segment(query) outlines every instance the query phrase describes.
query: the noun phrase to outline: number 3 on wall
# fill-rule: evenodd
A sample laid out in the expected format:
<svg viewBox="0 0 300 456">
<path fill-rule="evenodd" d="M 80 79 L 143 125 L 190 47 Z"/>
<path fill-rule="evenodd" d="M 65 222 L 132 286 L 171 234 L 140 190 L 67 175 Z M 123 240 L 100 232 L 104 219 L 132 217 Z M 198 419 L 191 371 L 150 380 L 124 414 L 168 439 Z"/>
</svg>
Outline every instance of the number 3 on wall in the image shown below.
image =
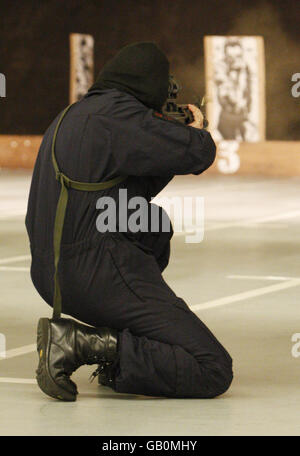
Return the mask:
<svg viewBox="0 0 300 456">
<path fill-rule="evenodd" d="M 235 140 L 222 140 L 218 144 L 217 167 L 220 172 L 226 174 L 230 174 L 234 173 L 239 169 L 240 165 L 240 158 L 237 152 L 239 148 L 239 142 Z"/>
</svg>

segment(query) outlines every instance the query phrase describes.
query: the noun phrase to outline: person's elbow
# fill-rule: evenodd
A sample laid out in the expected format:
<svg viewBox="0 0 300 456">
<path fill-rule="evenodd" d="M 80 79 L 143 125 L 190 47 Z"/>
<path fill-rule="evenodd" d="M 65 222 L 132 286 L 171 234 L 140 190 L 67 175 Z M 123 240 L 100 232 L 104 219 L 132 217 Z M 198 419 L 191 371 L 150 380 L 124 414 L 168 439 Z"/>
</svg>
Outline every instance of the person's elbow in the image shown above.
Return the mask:
<svg viewBox="0 0 300 456">
<path fill-rule="evenodd" d="M 205 132 L 205 137 L 203 141 L 199 146 L 198 153 L 199 167 L 197 167 L 197 169 L 193 174 L 197 175 L 203 172 L 209 168 L 214 162 L 216 157 L 216 145 L 209 132 Z M 203 135 L 203 130 L 202 133 Z"/>
<path fill-rule="evenodd" d="M 206 165 L 205 169 L 207 169 L 214 163 L 216 156 L 216 145 L 209 132 L 206 141 L 206 151 L 205 155 L 206 159 Z"/>
</svg>

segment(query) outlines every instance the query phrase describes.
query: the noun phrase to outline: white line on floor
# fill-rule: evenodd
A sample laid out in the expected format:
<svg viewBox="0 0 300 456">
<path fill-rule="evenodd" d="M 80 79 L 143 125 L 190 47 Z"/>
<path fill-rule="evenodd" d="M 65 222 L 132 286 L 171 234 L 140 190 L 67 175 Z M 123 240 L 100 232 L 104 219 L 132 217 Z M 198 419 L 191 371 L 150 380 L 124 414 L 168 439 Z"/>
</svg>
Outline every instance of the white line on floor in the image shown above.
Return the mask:
<svg viewBox="0 0 300 456">
<path fill-rule="evenodd" d="M 264 295 L 270 293 L 279 291 L 300 285 L 300 279 L 291 279 L 293 280 L 286 281 L 281 283 L 255 289 L 229 296 L 199 304 L 190 306 L 193 311 L 207 309 L 234 303 L 258 296 Z"/>
<path fill-rule="evenodd" d="M 18 356 L 30 353 L 36 351 L 36 344 L 31 344 L 29 345 L 23 346 L 18 348 L 7 350 L 5 354 L 5 357 L 0 357 L 0 361 L 4 360 Z"/>
<path fill-rule="evenodd" d="M 3 220 L 4 220 L 16 217 L 20 217 L 20 216 L 24 217 L 26 214 L 26 210 L 22 210 L 9 213 L 0 213 L 0 219 Z"/>
<path fill-rule="evenodd" d="M 21 255 L 23 256 L 19 256 L 4 258 L 0 259 L 0 264 L 6 264 L 18 262 L 29 260 L 31 259 L 31 255 Z"/>
<path fill-rule="evenodd" d="M 261 228 L 262 225 L 260 223 L 232 222 L 233 223 L 230 222 L 226 223 L 214 224 L 206 226 L 204 230 L 204 234 L 205 236 L 205 232 L 210 231 L 220 230 L 225 228 L 236 227 L 240 226 L 249 229 L 254 229 Z M 287 229 L 289 226 L 286 224 L 272 224 L 264 223 L 262 228 L 273 229 Z M 184 236 L 193 235 L 195 231 L 195 230 L 191 229 L 193 230 L 191 231 L 184 230 L 179 232 L 175 231 L 173 236 Z"/>
<path fill-rule="evenodd" d="M 271 221 L 284 220 L 284 219 L 295 218 L 300 216 L 300 210 L 294 210 L 296 211 L 291 211 L 284 213 L 262 217 L 257 218 L 257 222 L 259 223 L 263 223 Z M 252 222 L 256 223 L 253 219 Z"/>
<path fill-rule="evenodd" d="M 299 210 L 295 211 L 292 211 L 269 216 L 259 217 L 250 219 L 231 221 L 205 227 L 205 231 L 212 231 L 231 227 L 240 226 L 251 227 L 252 224 L 258 224 L 275 221 L 280 220 L 284 220 L 286 219 L 300 217 L 300 211 Z"/>
<path fill-rule="evenodd" d="M 16 378 L 3 377 L 0 377 L 0 383 L 9 383 L 26 384 L 35 384 L 37 383 L 35 379 Z"/>
<path fill-rule="evenodd" d="M 0 266 L 0 271 L 30 271 L 30 268 L 28 267 L 14 267 Z"/>
<path fill-rule="evenodd" d="M 212 223 L 208 221 L 208 223 L 204 228 L 204 232 L 219 230 L 233 227 L 237 227 L 256 228 L 261 226 L 259 225 L 279 220 L 283 220 L 293 218 L 300 217 L 300 211 L 298 210 L 269 216 L 266 216 L 249 219 L 239 220 L 224 222 L 217 222 Z M 264 225 L 268 228 L 274 228 L 279 229 L 285 228 L 289 225 L 280 225 Z M 174 236 L 179 236 L 186 235 L 191 233 L 184 230 L 179 232 L 174 232 Z"/>
<path fill-rule="evenodd" d="M 300 280 L 300 278 L 299 277 L 295 277 L 277 276 L 266 276 L 246 275 L 228 275 L 227 278 L 234 279 L 240 279 L 259 280 L 264 280 L 279 281 L 294 280 L 292 279 Z"/>
<path fill-rule="evenodd" d="M 263 222 L 263 226 L 264 228 L 273 229 L 286 229 L 290 227 L 288 226 L 290 225 L 281 223 L 282 224 L 277 223 L 269 222 L 271 223 L 265 222 Z M 261 228 L 261 223 L 252 223 L 248 222 L 250 223 L 246 225 L 248 229 L 249 228 L 257 228 L 257 227 Z"/>
</svg>

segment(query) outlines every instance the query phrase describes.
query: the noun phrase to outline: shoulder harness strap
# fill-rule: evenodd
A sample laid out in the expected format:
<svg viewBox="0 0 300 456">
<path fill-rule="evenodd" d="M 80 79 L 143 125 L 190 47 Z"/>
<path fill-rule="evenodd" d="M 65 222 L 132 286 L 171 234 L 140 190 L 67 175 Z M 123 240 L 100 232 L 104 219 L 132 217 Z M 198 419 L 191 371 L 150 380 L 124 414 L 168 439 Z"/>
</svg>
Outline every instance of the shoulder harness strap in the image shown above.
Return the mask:
<svg viewBox="0 0 300 456">
<path fill-rule="evenodd" d="M 52 161 L 55 172 L 56 178 L 61 184 L 61 189 L 56 211 L 54 227 L 53 245 L 54 247 L 54 265 L 55 269 L 54 276 L 53 316 L 53 319 L 57 319 L 61 317 L 62 303 L 61 293 L 58 274 L 58 268 L 60 256 L 61 242 L 67 205 L 68 199 L 68 188 L 70 188 L 82 191 L 97 191 L 113 187 L 128 178 L 125 176 L 119 176 L 113 179 L 103 182 L 89 183 L 76 181 L 72 180 L 60 171 L 55 154 L 55 147 L 57 134 L 62 121 L 64 117 L 72 105 L 69 105 L 63 112 L 56 126 L 52 141 Z"/>
</svg>

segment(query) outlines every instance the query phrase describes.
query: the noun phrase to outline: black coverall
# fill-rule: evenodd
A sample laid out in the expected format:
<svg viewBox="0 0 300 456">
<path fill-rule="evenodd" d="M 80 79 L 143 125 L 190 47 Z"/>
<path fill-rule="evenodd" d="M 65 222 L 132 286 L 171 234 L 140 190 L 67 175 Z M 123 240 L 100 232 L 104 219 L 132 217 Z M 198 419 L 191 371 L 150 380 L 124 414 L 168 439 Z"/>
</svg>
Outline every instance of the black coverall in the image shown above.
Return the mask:
<svg viewBox="0 0 300 456">
<path fill-rule="evenodd" d="M 97 215 L 96 202 L 101 196 L 110 196 L 118 203 L 119 188 L 127 189 L 129 198 L 140 195 L 149 201 L 163 189 L 174 175 L 199 174 L 211 165 L 215 157 L 215 144 L 208 132 L 157 117 L 154 112 L 131 95 L 115 89 L 90 91 L 80 102 L 73 105 L 61 124 L 56 143 L 56 156 L 61 170 L 71 179 L 88 182 L 104 181 L 120 175 L 128 175 L 128 179 L 115 187 L 97 192 L 86 192 L 70 189 L 62 242 L 59 270 L 63 312 L 95 327 L 106 326 L 119 329 L 119 364 L 113 388 L 119 392 L 161 396 L 210 398 L 227 391 L 232 381 L 232 360 L 228 353 L 204 324 L 168 286 L 161 275 L 169 260 L 171 233 L 142 233 L 98 232 L 96 226 Z M 53 305 L 53 226 L 60 185 L 55 176 L 51 158 L 51 142 L 58 116 L 45 133 L 36 162 L 31 185 L 26 222 L 32 253 L 31 278 L 38 292 L 48 304 Z"/>
</svg>

